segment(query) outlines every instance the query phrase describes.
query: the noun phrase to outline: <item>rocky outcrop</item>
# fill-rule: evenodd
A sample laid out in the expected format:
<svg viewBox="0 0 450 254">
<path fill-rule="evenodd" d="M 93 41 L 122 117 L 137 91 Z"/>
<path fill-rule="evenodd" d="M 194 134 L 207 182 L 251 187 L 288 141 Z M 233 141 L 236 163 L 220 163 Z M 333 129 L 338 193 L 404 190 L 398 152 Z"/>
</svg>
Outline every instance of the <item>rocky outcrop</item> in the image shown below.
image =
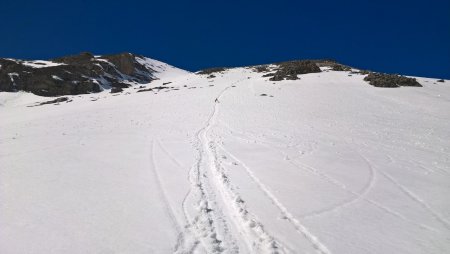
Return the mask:
<svg viewBox="0 0 450 254">
<path fill-rule="evenodd" d="M 96 93 L 109 88 L 111 93 L 118 93 L 133 85 L 145 84 L 157 79 L 156 74 L 164 72 L 168 68 L 176 73 L 184 73 L 184 71 L 152 59 L 128 53 L 100 56 L 95 56 L 87 51 L 80 54 L 52 59 L 48 61 L 31 61 L 12 59 L 0 59 L 0 91 L 14 92 L 19 91 L 25 91 L 44 96 L 57 96 Z M 302 74 L 317 73 L 324 71 L 344 71 L 349 72 L 349 77 L 353 74 L 368 75 L 363 79 L 373 86 L 378 87 L 421 86 L 416 79 L 397 75 L 386 74 L 354 69 L 350 67 L 328 59 L 319 60 L 299 60 L 245 67 L 266 76 L 271 81 L 298 80 Z M 230 69 L 221 67 L 202 70 L 197 72 L 198 75 L 204 75 L 208 78 L 214 78 Z M 436 82 L 444 82 L 443 79 Z"/>
<path fill-rule="evenodd" d="M 423 86 L 416 80 L 417 79 L 394 74 L 374 73 L 369 73 L 364 79 L 364 80 L 369 82 L 370 85 L 377 87 L 381 87 L 392 88 L 404 86 L 421 87 Z"/>
<path fill-rule="evenodd" d="M 144 57 L 126 53 L 97 57 L 87 52 L 77 55 L 69 56 L 53 59 L 49 61 L 29 61 L 10 59 L 0 59 L 0 91 L 26 91 L 43 96 L 50 96 L 71 95 L 91 93 L 95 93 L 104 89 L 117 88 L 126 88 L 133 84 L 139 84 L 148 83 L 155 79 L 154 70 L 147 65 L 142 64 L 141 61 L 137 61 L 136 58 L 144 59 Z"/>
<path fill-rule="evenodd" d="M 315 62 L 307 60 L 302 60 L 304 61 L 294 61 L 284 62 L 277 64 L 278 68 L 275 69 L 276 71 L 273 75 L 269 80 L 274 81 L 280 81 L 285 79 L 290 80 L 294 80 L 298 79 L 298 75 L 310 73 L 314 73 L 321 72 L 320 68 L 319 67 Z"/>
<path fill-rule="evenodd" d="M 349 72 L 349 77 L 353 74 L 366 75 L 363 80 L 375 87 L 391 88 L 404 86 L 415 87 L 423 87 L 415 78 L 411 78 L 400 75 L 392 74 L 378 73 L 365 70 L 358 70 L 348 66 L 339 63 L 334 60 L 326 59 L 320 59 L 318 60 L 300 60 L 276 63 L 272 64 L 262 65 L 247 67 L 258 73 L 263 73 L 262 77 L 269 77 L 269 81 L 297 80 L 301 74 L 314 73 L 322 72 L 321 67 L 328 67 L 323 70 L 326 71 L 344 71 Z M 443 82 L 443 80 L 437 82 Z"/>
<path fill-rule="evenodd" d="M 250 67 L 256 72 L 261 73 L 265 73 L 262 77 L 270 77 L 269 80 L 274 81 L 291 80 L 295 80 L 299 79 L 298 75 L 310 73 L 317 73 L 322 71 L 316 61 L 310 60 L 296 60 L 292 61 L 283 62 L 267 65 L 261 65 Z"/>
<path fill-rule="evenodd" d="M 124 74 L 128 75 L 132 75 L 135 74 L 135 68 L 137 67 L 135 63 L 135 59 L 133 55 L 128 53 L 123 53 L 121 54 L 104 56 L 104 58 L 116 66 L 117 70 Z"/>
</svg>

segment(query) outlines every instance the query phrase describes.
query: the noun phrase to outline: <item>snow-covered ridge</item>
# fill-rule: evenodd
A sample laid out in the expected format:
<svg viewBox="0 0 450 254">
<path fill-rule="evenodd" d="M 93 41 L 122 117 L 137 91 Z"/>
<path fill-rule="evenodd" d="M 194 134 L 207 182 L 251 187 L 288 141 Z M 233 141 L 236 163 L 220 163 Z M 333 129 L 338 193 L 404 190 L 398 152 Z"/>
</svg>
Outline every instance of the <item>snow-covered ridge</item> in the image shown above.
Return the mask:
<svg viewBox="0 0 450 254">
<path fill-rule="evenodd" d="M 28 67 L 37 68 L 42 68 L 58 66 L 65 65 L 64 63 L 59 63 L 51 61 L 41 60 L 25 60 L 8 58 L 4 58 L 4 60 L 12 61 L 12 62 L 23 65 Z M 1 64 L 0 67 L 1 69 Z"/>
<path fill-rule="evenodd" d="M 39 60 L 33 61 L 27 61 L 11 59 L 0 59 L 0 63 L 2 67 L 0 70 L 0 91 L 6 91 L 10 92 L 21 91 L 28 91 L 38 95 L 49 96 L 69 95 L 95 93 L 106 90 L 119 91 L 130 86 L 141 85 L 147 84 L 162 77 L 170 77 L 174 78 L 189 73 L 167 64 L 148 58 L 127 53 L 123 53 L 114 55 L 96 56 L 86 52 L 78 55 L 62 57 L 46 61 Z M 11 77 L 12 73 L 16 73 L 13 80 L 7 77 Z"/>
<path fill-rule="evenodd" d="M 416 77 L 422 87 L 377 88 L 364 81 L 366 75 L 352 70 L 337 71 L 329 68 L 319 72 L 300 74 L 293 80 L 270 81 L 279 66 L 271 66 L 268 70 L 251 67 L 226 69 L 201 75 L 179 71 L 179 75 L 161 76 L 149 83 L 123 88 L 123 92 L 112 94 L 108 91 L 57 98 L 43 97 L 24 92 L 0 93 L 0 247 L 0 253 L 317 253 L 421 253 L 441 254 L 450 249 L 450 203 L 447 197 L 450 192 L 450 114 L 450 81 Z M 128 75 L 133 70 L 116 62 L 120 58 L 102 57 L 102 68 Z M 139 56 L 141 68 L 172 72 L 171 67 Z"/>
<path fill-rule="evenodd" d="M 22 61 L 18 62 L 24 65 L 27 66 L 34 68 L 42 68 L 58 66 L 65 65 L 64 63 L 58 63 L 50 61 L 38 60 L 34 60 L 36 61 Z"/>
<path fill-rule="evenodd" d="M 165 79 L 175 79 L 182 78 L 191 72 L 180 69 L 163 62 L 142 56 L 129 53 L 124 53 L 112 55 L 95 56 L 87 52 L 77 55 L 67 56 L 45 61 L 41 60 L 29 61 L 10 59 L 0 59 L 0 91 L 14 92 L 19 91 L 26 91 L 43 96 L 54 96 L 96 93 L 104 91 L 109 91 L 113 93 L 122 92 L 125 88 L 134 87 L 144 88 L 153 81 Z M 332 60 L 297 60 L 291 61 L 237 68 L 244 68 L 260 74 L 271 81 L 278 82 L 289 80 L 298 80 L 304 74 L 336 71 L 345 72 L 349 75 L 363 75 L 366 83 L 377 87 L 392 88 L 404 86 L 420 87 L 422 85 L 413 77 L 407 77 L 360 70 L 338 63 Z M 221 73 L 231 68 L 209 68 L 195 73 L 199 75 L 205 75 L 209 78 L 214 78 L 216 73 Z M 445 82 L 443 79 L 436 82 Z"/>
<path fill-rule="evenodd" d="M 176 78 L 190 73 L 189 71 L 183 70 L 163 62 L 153 59 L 147 57 L 137 56 L 135 58 L 137 62 L 146 67 L 155 71 L 155 76 L 158 78 Z"/>
</svg>

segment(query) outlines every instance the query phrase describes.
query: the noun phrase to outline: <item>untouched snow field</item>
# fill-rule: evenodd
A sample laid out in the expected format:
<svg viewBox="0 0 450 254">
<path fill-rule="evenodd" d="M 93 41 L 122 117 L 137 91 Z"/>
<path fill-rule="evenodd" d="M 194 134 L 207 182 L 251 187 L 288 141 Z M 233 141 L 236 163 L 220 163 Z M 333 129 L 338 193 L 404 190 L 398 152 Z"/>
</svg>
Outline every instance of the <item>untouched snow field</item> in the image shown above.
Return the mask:
<svg viewBox="0 0 450 254">
<path fill-rule="evenodd" d="M 200 75 L 174 71 L 147 85 L 154 88 L 168 82 L 172 89 L 136 93 L 137 89 L 131 88 L 120 94 L 103 93 L 70 97 L 72 102 L 28 107 L 50 99 L 25 93 L 0 93 L 0 254 L 34 253 L 341 253 L 345 254 L 378 253 L 450 253 L 450 82 L 434 84 L 434 79 L 417 78 L 424 88 L 408 87 L 392 89 L 375 88 L 364 82 L 361 75 L 348 76 L 347 72 L 326 72 L 302 75 L 300 80 L 272 82 L 245 68 L 235 68 L 210 79 Z"/>
</svg>

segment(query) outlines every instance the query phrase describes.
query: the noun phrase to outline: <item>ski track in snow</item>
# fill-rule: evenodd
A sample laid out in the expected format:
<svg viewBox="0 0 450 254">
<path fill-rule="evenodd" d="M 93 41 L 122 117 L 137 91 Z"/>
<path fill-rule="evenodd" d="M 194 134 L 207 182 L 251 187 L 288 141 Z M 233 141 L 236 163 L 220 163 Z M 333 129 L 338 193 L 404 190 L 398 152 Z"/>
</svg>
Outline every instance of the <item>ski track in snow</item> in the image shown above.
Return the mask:
<svg viewBox="0 0 450 254">
<path fill-rule="evenodd" d="M 372 199 L 366 197 L 369 192 L 371 191 L 374 186 L 376 177 L 376 172 L 370 164 L 371 173 L 372 177 L 368 187 L 361 192 L 356 192 L 348 188 L 344 185 L 339 182 L 326 174 L 322 173 L 315 168 L 308 165 L 299 163 L 298 167 L 306 169 L 313 173 L 318 175 L 319 177 L 323 177 L 323 179 L 347 192 L 356 197 L 346 202 L 342 203 L 330 208 L 316 213 L 312 213 L 304 216 L 306 218 L 310 218 L 319 216 L 342 209 L 358 202 L 359 201 L 365 201 L 389 214 L 398 218 L 406 222 L 421 228 L 436 232 L 440 231 L 436 229 L 427 225 L 421 224 L 413 220 L 409 219 L 404 215 L 400 213 L 395 211 L 388 207 Z"/>
<path fill-rule="evenodd" d="M 430 213 L 431 216 L 433 217 L 442 224 L 445 228 L 450 229 L 450 223 L 435 211 L 425 202 L 415 194 L 403 185 L 401 184 L 394 178 L 387 173 L 382 171 L 380 171 L 381 174 L 395 185 L 406 195 L 421 206 Z"/>
<path fill-rule="evenodd" d="M 223 243 L 223 235 L 219 234 L 218 226 L 219 223 L 223 223 L 223 218 L 219 218 L 221 215 L 216 203 L 214 195 L 209 190 L 207 175 L 201 170 L 203 159 L 202 151 L 198 149 L 199 155 L 197 161 L 189 172 L 189 176 L 188 178 L 190 182 L 191 188 L 186 195 L 182 204 L 183 210 L 188 223 L 187 228 L 191 229 L 204 247 L 207 254 L 208 253 L 221 253 L 225 251 L 226 244 Z M 191 216 L 187 206 L 190 199 L 194 199 L 196 214 Z M 223 230 L 222 234 L 229 234 L 228 230 Z"/>
<path fill-rule="evenodd" d="M 216 104 L 203 127 L 196 133 L 195 137 L 194 146 L 198 152 L 196 161 L 190 171 L 188 179 L 190 183 L 191 187 L 184 199 L 182 206 L 188 223 L 187 227 L 192 228 L 197 236 L 205 247 L 207 253 L 223 253 L 221 252 L 235 253 L 239 253 L 237 242 L 229 231 L 228 224 L 218 205 L 217 201 L 208 176 L 210 172 L 206 168 L 207 160 L 210 153 L 208 149 L 209 143 L 207 139 L 206 134 L 210 127 L 212 120 L 216 113 Z M 187 207 L 187 201 L 192 198 L 197 198 L 196 202 L 197 208 L 197 213 L 192 220 Z M 219 95 L 218 98 L 230 87 L 226 87 Z"/>
<path fill-rule="evenodd" d="M 216 125 L 220 102 L 216 101 L 214 106 L 214 110 L 212 115 L 208 122 L 207 126 L 201 136 L 207 155 L 210 161 L 210 169 L 215 178 L 215 186 L 221 194 L 222 197 L 227 204 L 227 208 L 231 215 L 234 224 L 243 236 L 249 250 L 253 253 L 275 253 L 286 252 L 285 247 L 281 246 L 276 240 L 265 231 L 264 227 L 257 219 L 247 208 L 245 202 L 240 195 L 236 193 L 228 175 L 222 166 L 216 150 L 216 141 L 209 135 L 212 128 Z M 222 96 L 231 86 L 224 89 L 217 99 L 221 99 Z M 238 81 L 231 85 L 238 83 Z"/>
<path fill-rule="evenodd" d="M 162 140 L 157 139 L 157 142 L 159 146 L 161 149 L 170 160 L 176 165 L 180 168 L 184 168 L 184 167 L 176 158 L 176 157 L 171 154 L 163 144 L 161 141 Z"/>
<path fill-rule="evenodd" d="M 179 222 L 177 221 L 171 206 L 169 210 L 170 217 L 174 223 L 173 223 L 178 232 L 178 237 L 177 242 L 174 248 L 174 253 L 185 254 L 194 252 L 200 242 L 199 241 L 197 235 L 192 232 L 189 227 L 181 227 Z M 180 162 L 168 151 L 160 140 L 156 138 L 156 142 L 161 151 L 177 166 L 182 169 L 184 168 Z M 159 175 L 155 169 L 155 177 L 158 183 L 161 183 Z M 166 194 L 163 190 L 164 196 L 163 200 L 166 200 L 168 208 L 169 204 L 168 199 Z M 152 153 L 154 153 L 155 146 L 152 140 Z M 185 212 L 184 214 L 186 222 L 189 221 Z M 152 160 L 156 170 L 156 163 L 154 159 Z M 164 190 L 162 187 L 159 189 Z M 158 186 L 162 186 L 161 184 Z M 185 209 L 182 210 L 185 211 Z"/>
<path fill-rule="evenodd" d="M 437 212 L 428 204 L 419 197 L 405 186 L 400 183 L 393 177 L 389 174 L 383 170 L 378 170 L 381 175 L 382 175 L 388 180 L 392 183 L 400 190 L 411 199 L 418 204 L 424 209 L 434 218 L 442 224 L 446 229 L 450 229 L 450 223 L 442 216 Z M 368 159 L 361 155 L 367 162 L 367 163 L 371 163 Z"/>
<path fill-rule="evenodd" d="M 327 254 L 331 253 L 327 247 L 314 235 L 297 219 L 288 210 L 269 189 L 266 185 L 264 185 L 261 181 L 247 165 L 226 149 L 220 145 L 218 146 L 227 154 L 241 165 L 245 170 L 247 174 L 258 187 L 271 202 L 271 203 L 277 207 L 282 214 L 285 219 L 290 222 L 293 227 L 311 243 L 316 250 L 320 253 Z"/>
<path fill-rule="evenodd" d="M 305 169 L 317 176 L 323 180 L 336 186 L 344 190 L 348 193 L 352 194 L 353 198 L 349 199 L 330 207 L 301 216 L 306 219 L 324 215 L 330 213 L 331 213 L 349 206 L 361 200 L 364 200 L 366 195 L 371 191 L 375 184 L 376 180 L 376 176 L 375 172 L 372 167 L 368 167 L 369 169 L 369 179 L 362 189 L 358 192 L 350 191 L 346 186 L 346 185 L 326 174 L 322 172 L 315 168 L 308 165 L 290 160 L 289 163 L 295 167 L 301 170 Z"/>
<path fill-rule="evenodd" d="M 321 216 L 343 209 L 360 201 L 365 201 L 389 214 L 417 227 L 436 232 L 439 232 L 439 230 L 430 226 L 418 223 L 413 220 L 409 219 L 405 216 L 380 203 L 366 197 L 366 196 L 372 189 L 376 181 L 376 171 L 367 159 L 358 152 L 357 154 L 364 160 L 370 173 L 369 180 L 363 189 L 359 192 L 354 191 L 348 188 L 345 184 L 316 168 L 305 164 L 298 161 L 294 162 L 290 159 L 290 164 L 298 168 L 303 170 L 305 169 L 312 173 L 323 180 L 337 187 L 354 196 L 354 198 L 345 201 L 337 204 L 331 207 L 303 215 L 302 218 L 305 219 Z M 253 143 L 257 143 L 283 155 L 285 158 L 285 154 L 277 148 L 267 142 L 263 142 L 255 139 Z M 448 227 L 446 220 L 434 212 L 434 217 L 444 224 L 447 229 Z"/>
<path fill-rule="evenodd" d="M 229 218 L 234 226 L 242 236 L 249 253 L 284 253 L 289 252 L 287 248 L 283 246 L 272 236 L 265 230 L 262 224 L 247 208 L 245 202 L 242 198 L 235 190 L 225 170 L 222 166 L 218 155 L 216 149 L 217 144 L 214 138 L 210 133 L 213 127 L 216 125 L 220 102 L 219 100 L 228 89 L 240 81 L 240 79 L 227 87 L 220 93 L 215 102 L 213 110 L 206 123 L 202 129 L 198 132 L 197 137 L 200 144 L 199 159 L 196 164 L 197 166 L 197 176 L 202 175 L 205 177 L 198 178 L 197 185 L 198 187 L 210 185 L 215 190 L 210 189 L 206 190 L 202 188 L 201 194 L 201 203 L 205 205 L 207 213 L 201 213 L 198 217 L 203 217 L 209 214 L 218 213 L 217 208 L 217 202 L 212 200 L 214 190 L 219 193 L 225 205 L 224 209 L 228 214 L 228 216 L 221 215 L 217 216 L 211 216 L 212 221 L 210 225 L 222 224 L 216 220 L 221 219 L 223 224 L 228 225 L 227 218 Z M 237 246 L 237 243 L 233 236 L 227 236 L 234 242 L 222 245 L 222 240 L 217 239 L 219 244 L 215 250 L 218 252 L 226 251 L 231 252 L 240 252 Z M 209 229 L 217 234 L 216 226 Z M 206 177 L 208 174 L 212 175 L 212 179 Z M 224 235 L 231 233 L 225 230 Z M 201 162 L 206 159 L 206 165 Z M 207 180 L 202 183 L 201 178 Z M 200 210 L 205 212 L 205 209 Z"/>
<path fill-rule="evenodd" d="M 387 90 L 364 86 L 363 76 L 337 72 L 304 75 L 301 82 L 286 80 L 276 84 L 248 69 L 229 69 L 212 79 L 198 74 L 162 77 L 147 87 L 155 87 L 168 81 L 179 90 L 186 89 L 186 96 L 182 93 L 141 93 L 130 96 L 136 87 L 131 87 L 121 94 L 73 95 L 74 103 L 57 106 L 27 107 L 45 99 L 28 94 L 17 96 L 2 93 L 1 112 L 3 117 L 1 137 L 0 204 L 0 253 L 92 253 L 103 252 L 138 253 L 169 252 L 178 254 L 279 253 L 445 253 L 449 248 L 450 219 L 445 209 L 448 208 L 446 179 L 450 176 L 448 153 L 448 89 L 442 84 Z M 260 97 L 261 92 L 271 95 L 272 99 Z M 296 195 L 307 201 L 300 204 Z M 189 140 L 192 147 L 183 147 Z"/>
<path fill-rule="evenodd" d="M 173 210 L 168 199 L 164 186 L 159 175 L 158 170 L 157 164 L 155 160 L 155 144 L 153 140 L 151 142 L 151 150 L 150 157 L 152 173 L 154 177 L 156 186 L 157 186 L 159 197 L 162 202 L 164 210 L 165 210 L 177 235 L 177 239 L 176 243 L 174 247 L 174 252 L 177 252 L 179 248 L 183 245 L 185 240 L 184 237 L 184 232 L 182 232 L 179 222 L 177 220 Z"/>
<path fill-rule="evenodd" d="M 369 179 L 366 184 L 358 194 L 359 195 L 353 195 L 354 197 L 348 200 L 346 200 L 331 207 L 316 211 L 306 214 L 301 217 L 302 219 L 306 219 L 314 217 L 321 216 L 325 214 L 333 212 L 340 209 L 348 206 L 362 199 L 371 189 L 374 185 L 375 181 L 375 174 L 374 170 L 370 167 L 369 174 L 370 174 Z M 253 140 L 235 136 L 232 131 L 233 137 L 241 139 L 250 143 L 257 143 L 266 147 L 282 155 L 282 157 L 288 157 L 285 153 L 281 151 L 269 142 L 258 140 Z M 315 175 L 321 178 L 338 186 L 342 189 L 348 188 L 343 184 L 327 175 L 322 173 L 316 169 L 312 169 L 309 167 L 308 169 Z M 300 165 L 298 165 L 294 162 L 294 158 L 290 158 L 288 162 L 295 167 L 299 169 L 304 170 Z M 226 152 L 236 160 L 240 162 L 244 165 L 246 165 L 234 156 L 228 151 L 224 148 L 223 148 Z M 247 169 L 249 167 L 243 166 Z"/>
<path fill-rule="evenodd" d="M 427 204 L 420 199 L 414 194 L 405 187 L 399 183 L 393 178 L 383 171 L 381 170 L 377 170 L 373 165 L 368 158 L 359 152 L 357 153 L 366 163 L 372 170 L 377 172 L 382 175 L 390 181 L 397 187 L 414 201 L 418 203 L 426 210 L 431 213 L 433 217 L 443 224 L 444 228 L 450 229 L 448 222 L 444 219 L 437 213 Z M 380 208 L 390 212 L 391 214 L 403 219 L 404 220 L 415 225 L 432 231 L 438 232 L 441 230 L 434 228 L 427 225 L 421 224 L 409 219 L 405 216 L 400 213 L 394 211 L 370 199 L 365 200 Z"/>
</svg>

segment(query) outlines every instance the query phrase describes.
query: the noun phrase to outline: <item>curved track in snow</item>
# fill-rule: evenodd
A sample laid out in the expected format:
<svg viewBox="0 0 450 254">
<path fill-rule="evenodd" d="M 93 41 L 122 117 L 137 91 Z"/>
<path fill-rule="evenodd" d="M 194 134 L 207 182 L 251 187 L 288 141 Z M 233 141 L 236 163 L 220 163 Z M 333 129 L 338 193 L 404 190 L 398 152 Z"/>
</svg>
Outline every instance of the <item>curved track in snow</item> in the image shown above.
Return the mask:
<svg viewBox="0 0 450 254">
<path fill-rule="evenodd" d="M 229 88 L 239 82 L 239 80 L 224 89 L 219 95 L 214 103 L 214 107 L 205 125 L 197 132 L 196 139 L 196 148 L 198 152 L 198 157 L 196 162 L 190 173 L 191 189 L 185 200 L 191 199 L 196 195 L 199 208 L 198 212 L 190 223 L 197 233 L 201 241 L 206 248 L 207 252 L 217 252 L 236 253 L 240 252 L 255 253 L 286 253 L 290 251 L 266 231 L 263 224 L 249 210 L 244 199 L 236 192 L 236 188 L 231 182 L 226 170 L 223 166 L 217 152 L 218 145 L 212 132 L 212 130 L 216 124 L 220 105 L 220 99 Z M 236 236 L 232 234 L 230 227 L 233 227 L 239 234 L 240 241 L 244 243 L 246 250 L 239 249 L 239 244 Z"/>
<path fill-rule="evenodd" d="M 331 253 L 325 245 L 311 232 L 296 218 L 292 214 L 270 190 L 254 173 L 246 164 L 222 146 L 219 146 L 220 148 L 243 167 L 248 175 L 252 180 L 264 194 L 271 202 L 271 203 L 277 207 L 283 216 L 296 230 L 298 232 L 306 238 L 319 253 L 327 254 Z"/>
<path fill-rule="evenodd" d="M 184 237 L 185 234 L 182 229 L 174 213 L 174 211 L 170 203 L 167 195 L 166 190 L 159 174 L 156 160 L 155 151 L 155 143 L 152 139 L 151 144 L 151 151 L 150 155 L 151 167 L 151 171 L 153 175 L 155 180 L 155 184 L 157 187 L 160 199 L 163 205 L 165 211 L 171 222 L 172 226 L 175 231 L 177 235 L 177 239 L 176 243 L 174 247 L 174 252 L 177 252 L 182 245 L 184 245 L 185 240 Z"/>
</svg>

